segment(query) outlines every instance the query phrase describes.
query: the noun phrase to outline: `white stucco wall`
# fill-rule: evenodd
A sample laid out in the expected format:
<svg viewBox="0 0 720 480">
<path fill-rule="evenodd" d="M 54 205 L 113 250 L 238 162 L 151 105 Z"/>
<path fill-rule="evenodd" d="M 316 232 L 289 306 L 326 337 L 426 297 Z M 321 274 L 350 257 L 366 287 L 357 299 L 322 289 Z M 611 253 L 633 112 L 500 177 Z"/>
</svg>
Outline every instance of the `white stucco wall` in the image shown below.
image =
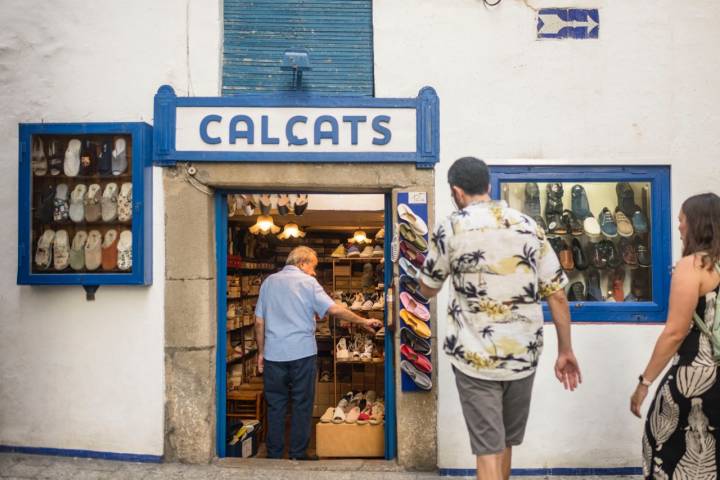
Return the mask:
<svg viewBox="0 0 720 480">
<path fill-rule="evenodd" d="M 152 121 L 154 93 L 161 84 L 172 84 L 178 94 L 215 95 L 219 93 L 220 2 L 192 0 L 102 2 L 98 5 L 67 0 L 52 2 L 7 0 L 0 3 L 0 160 L 0 244 L 4 253 L 0 258 L 0 445 L 78 449 L 107 452 L 158 455 L 163 454 L 164 398 L 163 345 L 164 297 L 164 217 L 161 172 L 156 168 L 154 187 L 154 284 L 150 287 L 100 287 L 96 302 L 86 302 L 82 287 L 20 287 L 16 285 L 17 256 L 18 122 Z"/>
<path fill-rule="evenodd" d="M 441 102 L 441 160 L 437 172 L 438 217 L 451 212 L 445 172 L 454 159 L 467 155 L 479 156 L 492 164 L 672 164 L 673 258 L 680 254 L 676 218 L 682 200 L 692 194 L 717 188 L 720 178 L 717 162 L 719 151 L 720 68 L 713 62 L 720 39 L 720 4 L 708 1 L 679 4 L 675 2 L 543 1 L 504 0 L 497 8 L 485 8 L 480 0 L 460 0 L 440 3 L 430 0 L 380 0 L 374 3 L 376 96 L 414 96 L 424 84 L 436 88 Z M 515 468 L 640 466 L 641 423 L 628 412 L 629 396 L 650 352 L 661 326 L 605 325 L 576 325 L 572 334 L 586 381 L 576 393 L 565 393 L 552 374 L 555 336 L 552 327 L 546 329 L 546 352 L 538 375 L 526 443 L 515 451 Z M 475 468 L 448 361 L 440 354 L 438 436 L 440 468 Z M 600 40 L 536 41 L 536 14 L 530 7 L 584 7 L 600 9 Z M 445 291 L 439 297 L 440 312 L 448 299 Z M 437 333 L 442 340 L 445 326 L 440 320 Z"/>
</svg>

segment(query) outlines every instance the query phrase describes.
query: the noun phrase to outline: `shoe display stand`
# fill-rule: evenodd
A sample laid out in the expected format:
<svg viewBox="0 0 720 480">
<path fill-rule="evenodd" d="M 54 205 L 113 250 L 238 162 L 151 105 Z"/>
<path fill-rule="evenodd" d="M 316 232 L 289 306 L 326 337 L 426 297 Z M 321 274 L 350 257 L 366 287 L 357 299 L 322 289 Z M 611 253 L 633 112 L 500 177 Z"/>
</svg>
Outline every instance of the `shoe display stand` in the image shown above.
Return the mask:
<svg viewBox="0 0 720 480">
<path fill-rule="evenodd" d="M 403 192 L 398 194 L 398 205 L 395 220 L 397 226 L 393 249 L 393 260 L 397 260 L 400 275 L 398 300 L 400 312 L 400 322 L 401 384 L 403 392 L 417 392 L 428 391 L 432 389 L 431 321 L 429 311 L 429 302 L 419 292 L 418 274 L 428 250 L 428 213 L 427 204 L 423 196 L 416 193 Z"/>
<path fill-rule="evenodd" d="M 151 170 L 152 128 L 145 123 L 111 124 L 24 124 L 20 126 L 20 191 L 18 284 L 76 284 L 90 287 L 109 284 L 151 284 L 151 211 L 152 189 Z"/>
<path fill-rule="evenodd" d="M 638 322 L 665 320 L 669 287 L 670 246 L 669 241 L 669 169 L 662 167 L 564 167 L 537 167 L 532 170 L 522 167 L 500 167 L 495 169 L 491 184 L 494 191 L 513 208 L 521 211 L 535 220 L 536 224 L 545 231 L 548 240 L 569 280 L 566 291 L 574 320 L 606 321 L 627 320 Z"/>
</svg>

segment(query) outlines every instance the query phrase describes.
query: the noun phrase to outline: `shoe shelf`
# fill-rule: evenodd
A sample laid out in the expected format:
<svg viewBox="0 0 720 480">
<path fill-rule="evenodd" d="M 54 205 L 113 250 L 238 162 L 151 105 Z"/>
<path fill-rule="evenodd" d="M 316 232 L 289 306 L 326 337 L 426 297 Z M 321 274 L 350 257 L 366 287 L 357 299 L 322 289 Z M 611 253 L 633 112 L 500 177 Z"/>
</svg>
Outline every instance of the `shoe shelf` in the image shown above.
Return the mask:
<svg viewBox="0 0 720 480">
<path fill-rule="evenodd" d="M 152 280 L 152 128 L 148 123 L 19 124 L 19 211 L 17 284 L 26 284 L 99 286 L 104 285 L 150 285 Z"/>
<path fill-rule="evenodd" d="M 670 172 L 668 167 L 658 166 L 621 167 L 617 166 L 532 166 L 495 167 L 491 179 L 492 191 L 510 206 L 533 218 L 540 228 L 544 229 L 549 243 L 569 280 L 566 290 L 573 321 L 664 322 L 667 315 L 670 263 Z M 545 318 L 549 320 L 549 311 L 544 304 Z"/>
</svg>

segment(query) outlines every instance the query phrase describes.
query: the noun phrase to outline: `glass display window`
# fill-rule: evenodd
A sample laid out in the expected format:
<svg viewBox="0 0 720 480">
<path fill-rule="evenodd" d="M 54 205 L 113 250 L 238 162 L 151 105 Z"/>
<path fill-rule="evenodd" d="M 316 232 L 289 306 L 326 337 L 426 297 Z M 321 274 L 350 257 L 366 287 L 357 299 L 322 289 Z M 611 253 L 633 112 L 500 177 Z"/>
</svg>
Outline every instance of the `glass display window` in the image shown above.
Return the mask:
<svg viewBox="0 0 720 480">
<path fill-rule="evenodd" d="M 548 240 L 569 280 L 566 290 L 574 321 L 664 321 L 667 310 L 670 259 L 669 228 L 671 222 L 669 203 L 669 167 L 514 167 L 491 167 L 493 196 L 506 201 L 508 205 L 532 217 L 546 233 Z"/>
<path fill-rule="evenodd" d="M 18 272 L 18 283 L 77 284 L 89 285 L 150 283 L 150 273 L 146 269 L 149 259 L 150 232 L 145 231 L 146 208 L 151 204 L 151 180 L 150 176 L 151 128 L 145 124 L 60 124 L 20 125 L 21 154 L 20 189 L 20 250 Z"/>
</svg>

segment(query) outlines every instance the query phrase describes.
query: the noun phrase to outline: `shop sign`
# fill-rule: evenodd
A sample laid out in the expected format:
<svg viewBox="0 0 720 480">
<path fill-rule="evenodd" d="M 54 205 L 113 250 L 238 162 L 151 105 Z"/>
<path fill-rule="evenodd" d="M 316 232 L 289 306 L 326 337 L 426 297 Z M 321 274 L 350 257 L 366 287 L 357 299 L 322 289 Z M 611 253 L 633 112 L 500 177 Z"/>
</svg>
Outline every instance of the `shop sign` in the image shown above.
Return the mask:
<svg viewBox="0 0 720 480">
<path fill-rule="evenodd" d="M 424 87 L 416 99 L 382 99 L 367 97 L 322 97 L 292 94 L 235 96 L 231 97 L 177 97 L 171 87 L 162 86 L 155 97 L 154 160 L 156 164 L 169 165 L 182 161 L 255 162 L 413 162 L 420 168 L 432 168 L 439 157 L 439 98 L 431 87 Z"/>
</svg>

